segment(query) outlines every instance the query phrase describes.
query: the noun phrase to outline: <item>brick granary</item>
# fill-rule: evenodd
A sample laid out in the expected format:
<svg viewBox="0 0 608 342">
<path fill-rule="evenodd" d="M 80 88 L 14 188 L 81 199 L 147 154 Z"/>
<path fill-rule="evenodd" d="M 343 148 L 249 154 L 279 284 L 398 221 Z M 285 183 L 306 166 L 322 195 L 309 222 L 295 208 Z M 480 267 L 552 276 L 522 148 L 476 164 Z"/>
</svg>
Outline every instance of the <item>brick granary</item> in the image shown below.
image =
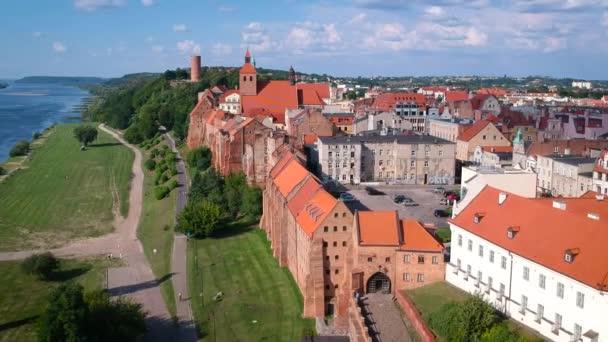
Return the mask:
<svg viewBox="0 0 608 342">
<path fill-rule="evenodd" d="M 304 317 L 318 317 L 333 314 L 337 325 L 347 326 L 349 318 L 348 312 L 356 293 L 363 295 L 369 292 L 381 292 L 393 295 L 398 290 L 414 288 L 444 279 L 443 245 L 416 220 L 401 220 L 395 211 L 351 211 L 344 202 L 335 198 L 321 186 L 319 180 L 302 166 L 301 161 L 287 150 L 270 172 L 264 193 L 263 216 L 260 225 L 266 232 L 271 244 L 274 256 L 281 266 L 288 267 L 304 297 Z"/>
</svg>

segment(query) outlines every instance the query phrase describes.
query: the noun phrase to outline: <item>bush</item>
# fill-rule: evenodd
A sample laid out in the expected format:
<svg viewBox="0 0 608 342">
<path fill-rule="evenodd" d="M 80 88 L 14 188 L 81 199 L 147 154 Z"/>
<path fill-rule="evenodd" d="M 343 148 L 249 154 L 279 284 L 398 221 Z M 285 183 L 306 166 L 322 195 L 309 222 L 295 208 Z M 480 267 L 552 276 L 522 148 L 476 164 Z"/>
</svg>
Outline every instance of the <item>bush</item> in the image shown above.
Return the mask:
<svg viewBox="0 0 608 342">
<path fill-rule="evenodd" d="M 6 171 L 1 165 L 0 167 L 0 176 L 5 174 L 6 172 Z"/>
<path fill-rule="evenodd" d="M 166 162 L 162 161 L 159 164 L 159 170 L 160 168 L 161 172 L 164 172 L 168 170 L 168 166 L 167 166 Z"/>
<path fill-rule="evenodd" d="M 124 134 L 124 137 L 126 141 L 132 144 L 137 144 L 141 143 L 144 139 L 139 130 L 135 125 L 133 125 L 128 128 L 127 129 Z"/>
<path fill-rule="evenodd" d="M 150 171 L 154 170 L 156 167 L 156 163 L 154 159 L 148 159 L 147 161 L 146 159 L 145 165 L 146 169 L 148 169 Z"/>
<path fill-rule="evenodd" d="M 194 203 L 190 202 L 181 213 L 178 222 L 176 229 L 181 232 L 194 235 L 196 237 L 203 238 L 211 235 L 221 226 L 223 214 L 220 206 L 211 202 L 205 200 L 199 203 Z"/>
<path fill-rule="evenodd" d="M 201 148 L 196 148 L 188 152 L 186 159 L 187 162 L 190 167 L 199 169 L 203 171 L 210 167 L 211 163 L 211 152 L 208 148 L 204 147 L 199 147 Z"/>
<path fill-rule="evenodd" d="M 168 147 L 165 145 L 164 144 L 163 149 L 162 148 L 159 152 L 160 157 L 164 158 L 167 152 L 167 148 L 166 150 L 165 147 Z"/>
<path fill-rule="evenodd" d="M 177 180 L 174 179 L 172 180 L 168 183 L 168 188 L 171 190 L 175 189 L 178 185 Z"/>
<path fill-rule="evenodd" d="M 262 207 L 263 199 L 262 201 L 263 194 L 261 188 L 255 186 L 253 187 L 247 187 L 243 192 L 243 197 L 241 207 L 241 211 L 245 214 L 251 217 L 259 217 L 262 213 Z"/>
<path fill-rule="evenodd" d="M 39 139 L 42 135 L 42 133 L 37 131 L 33 133 L 33 140 Z"/>
<path fill-rule="evenodd" d="M 520 341 L 519 337 L 508 329 L 508 327 L 504 324 L 497 324 L 482 334 L 481 339 L 482 342 L 516 342 Z"/>
<path fill-rule="evenodd" d="M 30 143 L 26 140 L 21 140 L 16 143 L 11 149 L 9 153 L 10 158 L 11 157 L 22 156 L 27 155 L 30 149 Z"/>
<path fill-rule="evenodd" d="M 47 253 L 35 254 L 27 258 L 22 262 L 21 267 L 24 272 L 28 274 L 36 275 L 39 279 L 46 280 L 50 279 L 54 271 L 56 271 L 59 267 L 59 260 L 52 254 L 48 252 Z"/>
<path fill-rule="evenodd" d="M 155 198 L 158 200 L 160 200 L 164 198 L 168 195 L 170 191 L 169 188 L 168 188 L 164 186 L 157 186 L 155 189 Z"/>
<path fill-rule="evenodd" d="M 171 175 L 172 176 L 178 175 L 177 174 L 178 172 L 176 167 L 175 165 L 171 165 L 170 169 L 169 167 L 169 171 Z"/>
<path fill-rule="evenodd" d="M 153 148 L 150 152 L 151 157 L 155 157 L 159 154 L 159 150 L 157 148 Z"/>
<path fill-rule="evenodd" d="M 463 302 L 457 303 L 452 302 L 445 305 L 438 311 L 432 314 L 429 318 L 429 326 L 447 341 L 463 342 L 468 341 L 478 341 L 483 334 L 499 322 L 500 318 L 496 310 L 489 304 L 485 302 L 481 296 L 474 296 Z"/>
<path fill-rule="evenodd" d="M 169 176 L 167 174 L 163 173 L 160 179 L 161 182 L 164 183 L 169 180 Z"/>
</svg>

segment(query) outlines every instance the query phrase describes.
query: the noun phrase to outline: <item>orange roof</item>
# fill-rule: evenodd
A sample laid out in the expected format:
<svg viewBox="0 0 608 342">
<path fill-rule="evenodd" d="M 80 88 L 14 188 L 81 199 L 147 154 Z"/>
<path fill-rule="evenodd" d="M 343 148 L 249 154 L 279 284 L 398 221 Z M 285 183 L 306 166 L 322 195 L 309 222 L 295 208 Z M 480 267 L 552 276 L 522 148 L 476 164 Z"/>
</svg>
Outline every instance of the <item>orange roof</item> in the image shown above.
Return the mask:
<svg viewBox="0 0 608 342">
<path fill-rule="evenodd" d="M 403 233 L 404 243 L 399 247 L 402 249 L 422 251 L 433 251 L 440 252 L 444 249 L 443 245 L 416 220 L 410 219 L 401 220 L 401 228 Z"/>
<path fill-rule="evenodd" d="M 313 104 L 326 104 L 321 100 L 324 98 L 330 98 L 330 88 L 328 83 L 299 83 L 295 86 L 299 89 L 297 90 L 302 90 L 303 98 L 303 102 L 299 103 L 304 105 Z M 310 103 L 315 101 L 315 103 Z"/>
<path fill-rule="evenodd" d="M 235 89 L 231 89 L 223 93 L 220 98 L 220 102 L 225 102 L 226 97 L 227 97 L 236 93 L 237 94 L 239 94 L 239 91 Z"/>
<path fill-rule="evenodd" d="M 493 152 L 491 153 L 498 152 L 496 153 L 505 152 L 511 152 L 513 151 L 513 147 L 511 146 L 482 146 L 482 150 L 485 152 Z"/>
<path fill-rule="evenodd" d="M 360 245 L 385 245 L 398 246 L 400 242 L 398 226 L 399 219 L 396 211 L 357 211 L 357 218 L 359 233 L 359 241 Z"/>
<path fill-rule="evenodd" d="M 246 63 L 241 67 L 240 72 L 240 74 L 256 74 L 256 70 L 254 66 L 250 63 Z"/>
<path fill-rule="evenodd" d="M 262 113 L 266 115 L 271 115 L 277 119 L 281 123 L 285 122 L 285 109 L 298 109 L 298 97 L 295 87 L 291 86 L 288 81 L 270 81 L 266 82 L 257 82 L 257 96 L 241 96 L 241 103 L 243 110 L 243 115 L 250 116 Z M 263 109 L 261 112 L 259 109 Z"/>
<path fill-rule="evenodd" d="M 447 91 L 445 94 L 445 100 L 446 102 L 455 101 L 465 101 L 469 99 L 469 95 L 468 92 L 462 91 Z"/>
<path fill-rule="evenodd" d="M 295 187 L 298 184 L 306 178 L 310 173 L 301 165 L 299 161 L 293 159 L 283 168 L 276 177 L 274 181 L 275 184 L 283 196 L 286 197 Z"/>
<path fill-rule="evenodd" d="M 304 183 L 298 190 L 296 194 L 289 200 L 287 205 L 292 214 L 296 216 L 313 197 L 316 193 L 321 187 L 321 186 L 314 177 L 309 177 Z"/>
<path fill-rule="evenodd" d="M 271 170 L 270 173 L 270 178 L 275 179 L 283 169 L 291 160 L 295 158 L 293 154 L 289 151 L 286 151 L 284 154 L 274 166 Z"/>
<path fill-rule="evenodd" d="M 415 103 L 419 106 L 425 105 L 426 101 L 424 94 L 412 93 L 383 93 L 373 100 L 373 105 L 376 110 L 387 111 L 391 111 L 395 109 L 396 103 Z"/>
<path fill-rule="evenodd" d="M 320 189 L 308 203 L 304 205 L 304 207 L 296 217 L 296 221 L 309 237 L 311 236 L 330 213 L 337 203 L 337 200 L 324 189 Z"/>
<path fill-rule="evenodd" d="M 494 88 L 482 88 L 478 89 L 476 93 L 479 94 L 486 94 L 493 95 L 497 97 L 499 97 L 507 95 L 507 91 L 505 89 L 496 87 L 492 87 Z"/>
<path fill-rule="evenodd" d="M 494 95 L 488 94 L 477 94 L 470 100 L 472 105 L 472 109 L 477 110 L 481 109 L 486 100 L 492 97 L 494 97 Z"/>
<path fill-rule="evenodd" d="M 608 201 L 591 198 L 530 199 L 507 193 L 507 199 L 499 206 L 498 199 L 501 190 L 486 186 L 456 218 L 447 221 L 509 251 L 597 289 L 602 285 L 608 285 L 608 250 L 605 246 L 608 236 Z M 574 258 L 573 262 L 569 263 L 564 260 L 566 250 L 576 249 L 580 251 Z M 517 227 L 518 231 L 512 240 L 507 237 L 508 227 Z M 552 207 L 554 199 L 565 203 L 565 210 Z M 485 214 L 478 223 L 474 223 L 474 214 L 481 212 Z M 597 214 L 597 219 L 588 217 L 589 213 Z"/>
<path fill-rule="evenodd" d="M 478 134 L 489 124 L 491 124 L 491 122 L 487 120 L 480 120 L 471 126 L 462 133 L 457 139 L 463 141 L 469 141 Z"/>
<path fill-rule="evenodd" d="M 314 144 L 318 138 L 319 137 L 315 134 L 305 134 L 304 137 L 304 144 Z"/>
</svg>

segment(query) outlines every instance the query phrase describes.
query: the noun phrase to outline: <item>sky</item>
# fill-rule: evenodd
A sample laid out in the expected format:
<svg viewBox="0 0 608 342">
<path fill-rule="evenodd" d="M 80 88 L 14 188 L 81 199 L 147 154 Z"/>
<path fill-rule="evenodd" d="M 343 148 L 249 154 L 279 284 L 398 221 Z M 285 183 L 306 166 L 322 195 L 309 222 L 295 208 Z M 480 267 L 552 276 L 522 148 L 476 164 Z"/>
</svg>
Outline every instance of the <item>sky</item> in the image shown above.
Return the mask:
<svg viewBox="0 0 608 342">
<path fill-rule="evenodd" d="M 200 54 L 204 65 L 241 66 L 246 47 L 250 49 L 258 67 L 286 69 L 292 64 L 297 71 L 323 73 L 339 76 L 412 76 L 445 75 L 518 76 L 537 75 L 608 80 L 608 0 L 305 0 L 216 1 L 212 0 L 1 0 L 0 5 L 0 78 L 15 78 L 32 75 L 92 76 L 116 77 L 135 72 L 156 72 L 189 66 L 190 55 Z"/>
</svg>

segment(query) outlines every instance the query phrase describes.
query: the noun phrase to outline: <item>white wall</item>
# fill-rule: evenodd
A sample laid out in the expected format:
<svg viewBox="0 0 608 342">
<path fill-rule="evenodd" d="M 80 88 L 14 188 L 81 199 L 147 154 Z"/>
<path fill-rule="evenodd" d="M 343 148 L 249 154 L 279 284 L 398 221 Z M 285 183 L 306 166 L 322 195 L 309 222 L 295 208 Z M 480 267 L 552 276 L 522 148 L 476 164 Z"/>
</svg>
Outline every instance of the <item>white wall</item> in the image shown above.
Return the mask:
<svg viewBox="0 0 608 342">
<path fill-rule="evenodd" d="M 482 293 L 484 298 L 513 319 L 528 326 L 553 341 L 571 341 L 575 323 L 582 327 L 582 335 L 591 329 L 599 334 L 599 339 L 595 340 L 583 337 L 582 341 L 608 341 L 608 327 L 606 315 L 608 311 L 608 293 L 599 291 L 568 277 L 506 250 L 487 241 L 451 223 L 452 238 L 451 253 L 451 261 L 446 270 L 446 280 L 456 286 L 470 293 Z M 562 315 L 562 324 L 558 334 L 552 332 L 556 313 Z M 577 291 L 584 295 L 584 308 L 577 307 Z M 537 321 L 538 303 L 545 307 L 541 321 Z M 522 295 L 527 297 L 527 309 L 523 315 L 521 310 Z M 505 284 L 505 297 L 497 299 L 500 284 Z M 558 283 L 564 284 L 563 299 L 557 296 Z M 488 276 L 493 278 L 492 290 L 486 295 Z M 541 274 L 545 276 L 545 285 L 544 289 L 539 286 L 539 278 Z M 478 271 L 483 271 L 479 287 L 475 287 Z M 529 280 L 523 279 L 524 267 L 529 269 Z M 471 265 L 471 276 L 466 279 L 467 265 Z M 457 260 L 461 260 L 461 270 L 456 274 Z M 505 270 L 501 266 L 502 256 L 507 260 Z M 490 251 L 494 251 L 494 262 L 490 262 L 489 257 Z M 483 257 L 479 256 L 479 245 L 483 246 Z M 468 250 L 468 240 L 472 242 L 472 251 Z M 462 246 L 458 243 L 462 238 Z"/>
</svg>

